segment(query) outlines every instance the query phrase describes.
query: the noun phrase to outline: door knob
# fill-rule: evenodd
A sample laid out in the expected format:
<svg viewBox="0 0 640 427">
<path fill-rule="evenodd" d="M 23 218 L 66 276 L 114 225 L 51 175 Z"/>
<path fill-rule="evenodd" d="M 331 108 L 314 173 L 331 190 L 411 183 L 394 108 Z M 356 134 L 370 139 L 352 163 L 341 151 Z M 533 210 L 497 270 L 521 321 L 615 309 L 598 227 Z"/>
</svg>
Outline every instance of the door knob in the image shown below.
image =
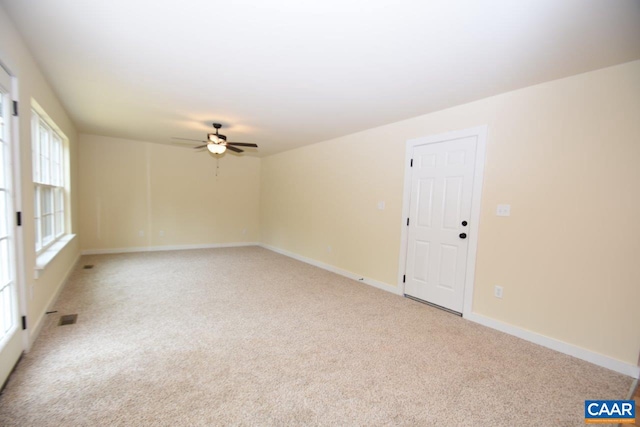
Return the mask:
<svg viewBox="0 0 640 427">
<path fill-rule="evenodd" d="M 466 239 L 467 235 L 466 233 L 460 233 L 459 236 L 462 239 Z"/>
<path fill-rule="evenodd" d="M 468 222 L 466 221 L 462 221 L 462 226 L 467 226 Z"/>
</svg>

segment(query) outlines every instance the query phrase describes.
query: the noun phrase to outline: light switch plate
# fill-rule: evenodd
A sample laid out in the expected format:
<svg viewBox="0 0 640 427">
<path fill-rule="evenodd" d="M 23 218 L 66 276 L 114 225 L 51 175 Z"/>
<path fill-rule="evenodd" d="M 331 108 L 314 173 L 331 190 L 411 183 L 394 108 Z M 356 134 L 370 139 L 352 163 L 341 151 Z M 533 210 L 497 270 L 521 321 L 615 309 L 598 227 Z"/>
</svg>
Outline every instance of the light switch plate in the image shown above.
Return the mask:
<svg viewBox="0 0 640 427">
<path fill-rule="evenodd" d="M 385 208 L 385 201 L 379 201 L 377 205 L 378 210 L 384 210 Z"/>
<path fill-rule="evenodd" d="M 510 216 L 510 205 L 508 204 L 501 204 L 497 206 L 496 215 L 499 216 Z"/>
</svg>

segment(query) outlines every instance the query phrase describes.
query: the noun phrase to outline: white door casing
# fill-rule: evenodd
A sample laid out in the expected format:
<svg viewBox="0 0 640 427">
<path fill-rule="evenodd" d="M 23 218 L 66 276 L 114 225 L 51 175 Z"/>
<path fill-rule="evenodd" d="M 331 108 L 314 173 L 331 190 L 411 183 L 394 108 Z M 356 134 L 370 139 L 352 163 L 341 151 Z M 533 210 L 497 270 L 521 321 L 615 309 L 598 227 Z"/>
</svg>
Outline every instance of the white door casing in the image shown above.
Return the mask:
<svg viewBox="0 0 640 427">
<path fill-rule="evenodd" d="M 0 65 L 0 208 L 0 386 L 4 383 L 21 354 L 23 349 L 23 341 L 20 332 L 20 316 L 19 293 L 16 279 L 17 267 L 15 244 L 14 201 L 13 168 L 11 129 L 11 107 L 12 99 L 11 94 L 12 80 L 9 74 Z"/>
<path fill-rule="evenodd" d="M 475 128 L 407 141 L 407 167 L 405 175 L 405 190 L 403 215 L 402 246 L 400 258 L 400 285 L 405 295 L 425 301 L 465 315 L 471 313 L 481 190 L 487 127 Z"/>
</svg>

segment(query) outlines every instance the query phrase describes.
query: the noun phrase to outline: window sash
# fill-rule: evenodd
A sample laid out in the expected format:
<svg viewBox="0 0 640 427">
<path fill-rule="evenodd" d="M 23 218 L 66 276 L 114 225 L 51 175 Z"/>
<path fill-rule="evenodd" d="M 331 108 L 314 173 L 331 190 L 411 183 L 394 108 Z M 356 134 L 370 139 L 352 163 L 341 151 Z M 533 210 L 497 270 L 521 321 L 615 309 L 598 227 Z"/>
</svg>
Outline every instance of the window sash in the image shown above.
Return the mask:
<svg viewBox="0 0 640 427">
<path fill-rule="evenodd" d="M 39 184 L 35 184 L 35 198 L 34 202 L 36 241 L 36 252 L 39 253 L 45 250 L 59 238 L 65 234 L 65 189 L 61 187 Z"/>
<path fill-rule="evenodd" d="M 64 187 L 64 170 L 63 141 L 61 136 L 39 116 L 37 112 L 33 111 L 34 118 L 33 127 L 34 136 L 33 137 L 33 181 L 40 184 Z"/>
</svg>

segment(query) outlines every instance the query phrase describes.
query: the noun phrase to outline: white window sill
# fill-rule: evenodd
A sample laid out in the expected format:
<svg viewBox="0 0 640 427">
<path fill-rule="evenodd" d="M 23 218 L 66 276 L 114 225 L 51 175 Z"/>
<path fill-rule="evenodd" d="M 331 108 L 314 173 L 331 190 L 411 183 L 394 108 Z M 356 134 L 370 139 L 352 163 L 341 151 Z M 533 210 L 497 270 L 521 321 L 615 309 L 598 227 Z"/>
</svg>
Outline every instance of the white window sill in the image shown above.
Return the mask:
<svg viewBox="0 0 640 427">
<path fill-rule="evenodd" d="M 47 266 L 76 236 L 75 234 L 69 234 L 62 237 L 46 250 L 38 255 L 36 259 L 35 276 L 36 279 L 40 277 Z"/>
</svg>

